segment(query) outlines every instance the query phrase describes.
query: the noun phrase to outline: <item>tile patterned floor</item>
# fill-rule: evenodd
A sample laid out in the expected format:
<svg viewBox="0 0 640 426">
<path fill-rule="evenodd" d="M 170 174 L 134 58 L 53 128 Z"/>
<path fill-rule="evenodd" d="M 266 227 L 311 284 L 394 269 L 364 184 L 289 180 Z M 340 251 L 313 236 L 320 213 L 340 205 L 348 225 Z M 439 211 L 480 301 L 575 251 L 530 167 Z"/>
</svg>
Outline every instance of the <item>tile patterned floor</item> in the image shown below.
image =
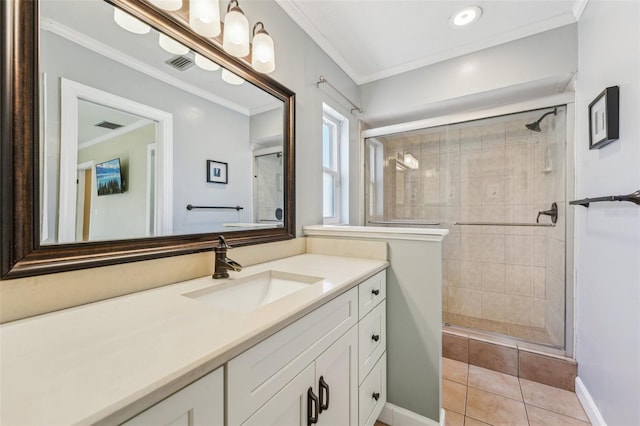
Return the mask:
<svg viewBox="0 0 640 426">
<path fill-rule="evenodd" d="M 443 312 L 443 321 L 452 325 L 478 330 L 505 335 L 531 342 L 547 345 L 555 345 L 548 332 L 543 328 L 523 325 L 513 324 L 505 322 L 482 319 L 453 313 Z"/>
<path fill-rule="evenodd" d="M 549 426 L 553 425 L 572 426 L 586 426 L 590 424 L 586 415 L 575 393 L 491 370 L 482 368 L 446 358 L 442 358 L 443 368 L 443 388 L 442 403 L 446 413 L 446 426 L 516 425 L 521 426 Z"/>
</svg>

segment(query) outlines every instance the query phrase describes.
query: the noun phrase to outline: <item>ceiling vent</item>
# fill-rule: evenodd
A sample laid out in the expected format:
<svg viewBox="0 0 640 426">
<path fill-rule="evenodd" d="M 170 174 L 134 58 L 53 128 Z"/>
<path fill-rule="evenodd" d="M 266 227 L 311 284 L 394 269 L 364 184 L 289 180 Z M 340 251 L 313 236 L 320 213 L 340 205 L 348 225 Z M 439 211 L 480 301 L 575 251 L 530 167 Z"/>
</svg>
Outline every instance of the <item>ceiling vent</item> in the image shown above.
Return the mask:
<svg viewBox="0 0 640 426">
<path fill-rule="evenodd" d="M 103 121 L 94 125 L 97 127 L 100 127 L 108 129 L 113 130 L 123 127 L 125 127 L 123 125 L 111 122 L 105 121 Z"/>
<path fill-rule="evenodd" d="M 180 71 L 184 71 L 194 65 L 194 61 L 186 56 L 176 56 L 164 62 L 176 69 Z"/>
</svg>

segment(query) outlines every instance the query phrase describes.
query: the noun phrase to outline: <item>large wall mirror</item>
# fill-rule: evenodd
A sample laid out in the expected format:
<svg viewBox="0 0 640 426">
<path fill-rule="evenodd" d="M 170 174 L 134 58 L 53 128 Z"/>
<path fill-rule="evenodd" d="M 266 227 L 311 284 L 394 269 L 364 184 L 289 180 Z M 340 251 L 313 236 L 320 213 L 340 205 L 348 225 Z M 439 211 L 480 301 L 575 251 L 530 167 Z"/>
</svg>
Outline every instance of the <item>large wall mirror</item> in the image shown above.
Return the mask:
<svg viewBox="0 0 640 426">
<path fill-rule="evenodd" d="M 2 58 L 2 277 L 10 278 L 182 254 L 210 249 L 217 235 L 224 233 L 232 244 L 244 245 L 294 238 L 294 93 L 272 79 L 252 70 L 247 60 L 228 57 L 217 44 L 190 31 L 187 18 L 188 0 L 178 12 L 163 12 L 140 0 L 21 0 L 1 3 L 4 34 Z M 132 16 L 138 18 L 138 28 L 125 29 L 120 23 Z"/>
</svg>

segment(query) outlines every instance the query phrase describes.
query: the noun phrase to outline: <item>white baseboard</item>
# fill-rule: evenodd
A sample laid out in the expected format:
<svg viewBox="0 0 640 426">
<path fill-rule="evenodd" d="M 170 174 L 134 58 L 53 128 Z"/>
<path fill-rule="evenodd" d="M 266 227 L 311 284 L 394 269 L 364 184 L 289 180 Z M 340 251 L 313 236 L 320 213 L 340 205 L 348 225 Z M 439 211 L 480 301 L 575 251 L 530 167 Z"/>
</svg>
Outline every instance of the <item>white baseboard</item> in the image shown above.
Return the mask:
<svg viewBox="0 0 640 426">
<path fill-rule="evenodd" d="M 593 399 L 592 398 L 586 387 L 580 378 L 581 377 L 576 377 L 575 382 L 575 392 L 585 411 L 589 420 L 593 426 L 607 426 Z"/>
<path fill-rule="evenodd" d="M 384 406 L 378 419 L 380 421 L 390 426 L 444 426 L 444 410 L 442 410 L 440 415 L 441 421 L 440 423 L 411 411 L 387 402 Z"/>
</svg>

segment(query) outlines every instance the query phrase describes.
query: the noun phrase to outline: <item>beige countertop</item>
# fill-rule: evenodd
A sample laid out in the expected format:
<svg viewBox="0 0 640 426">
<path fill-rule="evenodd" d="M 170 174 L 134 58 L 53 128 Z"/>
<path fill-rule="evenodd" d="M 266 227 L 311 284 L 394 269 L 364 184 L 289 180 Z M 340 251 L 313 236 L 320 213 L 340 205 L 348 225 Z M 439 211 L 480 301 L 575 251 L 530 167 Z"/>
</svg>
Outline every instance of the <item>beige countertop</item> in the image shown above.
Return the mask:
<svg viewBox="0 0 640 426">
<path fill-rule="evenodd" d="M 242 272 L 231 273 L 231 280 L 270 270 L 322 277 L 322 281 L 248 313 L 231 312 L 188 297 L 182 294 L 230 282 L 204 277 L 159 288 L 0 325 L 0 425 L 112 424 L 122 422 L 225 363 L 245 350 L 386 267 L 387 261 L 309 254 L 303 254 L 247 267 Z"/>
</svg>

